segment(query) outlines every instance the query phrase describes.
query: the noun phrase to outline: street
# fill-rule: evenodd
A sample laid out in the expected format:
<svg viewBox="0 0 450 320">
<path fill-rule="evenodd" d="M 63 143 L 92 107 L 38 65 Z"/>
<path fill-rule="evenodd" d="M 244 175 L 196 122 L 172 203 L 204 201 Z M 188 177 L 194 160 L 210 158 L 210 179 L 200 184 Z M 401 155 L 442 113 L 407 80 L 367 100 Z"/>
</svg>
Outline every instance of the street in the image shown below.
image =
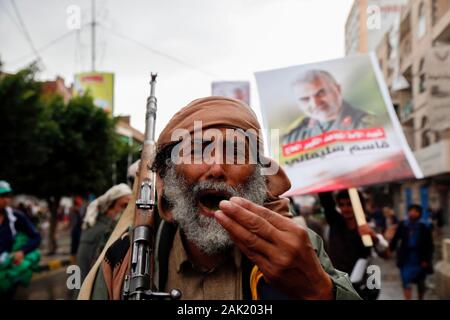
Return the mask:
<svg viewBox="0 0 450 320">
<path fill-rule="evenodd" d="M 381 280 L 381 290 L 379 300 L 404 300 L 399 270 L 396 265 L 395 259 L 385 260 L 378 258 L 373 262 L 380 266 L 382 279 Z M 438 299 L 434 292 L 432 288 L 432 277 L 428 277 L 426 283 L 428 289 L 425 295 L 425 300 L 436 300 Z M 415 287 L 413 290 L 413 299 L 416 300 L 417 298 L 417 292 Z"/>
<path fill-rule="evenodd" d="M 64 267 L 59 269 L 40 273 L 34 275 L 31 283 L 28 288 L 19 288 L 14 299 L 23 300 L 44 300 L 75 299 L 75 294 L 67 289 L 66 284 L 67 275 Z"/>
</svg>

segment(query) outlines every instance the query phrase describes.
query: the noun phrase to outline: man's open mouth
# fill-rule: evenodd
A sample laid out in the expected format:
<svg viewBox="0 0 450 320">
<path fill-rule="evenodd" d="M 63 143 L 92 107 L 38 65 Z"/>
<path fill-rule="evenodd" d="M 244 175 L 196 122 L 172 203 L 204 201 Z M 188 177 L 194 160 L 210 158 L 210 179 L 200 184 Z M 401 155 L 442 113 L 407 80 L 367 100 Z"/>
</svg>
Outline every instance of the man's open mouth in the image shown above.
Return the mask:
<svg viewBox="0 0 450 320">
<path fill-rule="evenodd" d="M 199 207 L 207 213 L 213 215 L 215 211 L 219 210 L 219 203 L 223 200 L 228 200 L 233 196 L 229 193 L 225 191 L 221 191 L 213 190 L 209 189 L 209 190 L 200 191 L 198 195 L 197 200 Z"/>
</svg>

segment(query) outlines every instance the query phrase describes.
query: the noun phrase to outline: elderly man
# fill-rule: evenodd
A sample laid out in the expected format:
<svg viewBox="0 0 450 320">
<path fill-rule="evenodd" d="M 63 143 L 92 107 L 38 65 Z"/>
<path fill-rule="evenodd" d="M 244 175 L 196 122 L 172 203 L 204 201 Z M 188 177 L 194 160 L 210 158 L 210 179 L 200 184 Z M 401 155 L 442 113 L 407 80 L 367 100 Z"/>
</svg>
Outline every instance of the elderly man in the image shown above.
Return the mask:
<svg viewBox="0 0 450 320">
<path fill-rule="evenodd" d="M 128 185 L 122 183 L 112 187 L 102 195 L 89 204 L 83 223 L 83 231 L 81 237 L 77 258 L 77 262 L 81 270 L 81 276 L 83 280 L 98 257 L 121 215 L 127 206 L 130 200 L 132 191 Z"/>
<path fill-rule="evenodd" d="M 302 140 L 333 130 L 346 130 L 371 127 L 374 123 L 374 117 L 371 115 L 359 109 L 353 107 L 343 99 L 341 87 L 332 75 L 326 71 L 320 70 L 309 70 L 300 75 L 293 83 L 294 94 L 299 108 L 305 116 L 300 121 L 297 125 L 284 136 L 284 143 L 289 143 Z"/>
<path fill-rule="evenodd" d="M 157 208 L 161 219 L 158 225 L 155 242 L 155 285 L 159 290 L 180 289 L 184 299 L 274 299 L 278 298 L 311 299 L 359 299 L 347 276 L 333 268 L 323 248 L 322 240 L 314 233 L 299 226 L 290 217 L 288 200 L 279 196 L 290 188 L 290 183 L 282 169 L 266 172 L 264 166 L 273 165 L 264 156 L 261 148 L 255 153 L 250 151 L 251 143 L 245 143 L 245 153 L 233 146 L 234 142 L 250 141 L 244 132 L 258 132 L 260 127 L 254 112 L 241 101 L 222 97 L 210 97 L 196 100 L 178 112 L 163 130 L 157 142 L 157 153 L 153 166 L 157 174 Z M 128 273 L 130 260 L 129 234 L 125 231 L 107 250 L 93 285 L 85 281 L 79 298 L 104 299 L 121 299 L 124 277 Z M 232 161 L 223 161 L 223 148 L 210 148 L 212 142 L 221 140 L 228 130 L 234 130 L 233 141 L 223 139 L 224 144 L 232 147 Z M 185 148 L 187 144 L 193 146 L 190 152 Z M 201 133 L 196 125 L 201 121 Z M 185 151 L 180 162 L 180 150 Z M 262 173 L 274 173 L 265 177 Z"/>
</svg>

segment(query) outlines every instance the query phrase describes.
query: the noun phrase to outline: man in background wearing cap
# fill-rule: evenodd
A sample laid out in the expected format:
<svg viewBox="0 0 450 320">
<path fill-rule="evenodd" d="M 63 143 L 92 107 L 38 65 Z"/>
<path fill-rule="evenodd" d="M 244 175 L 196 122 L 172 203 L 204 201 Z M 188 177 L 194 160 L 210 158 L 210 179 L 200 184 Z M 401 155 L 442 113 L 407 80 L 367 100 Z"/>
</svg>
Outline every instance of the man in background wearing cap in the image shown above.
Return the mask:
<svg viewBox="0 0 450 320">
<path fill-rule="evenodd" d="M 281 167 L 267 176 L 265 168 L 276 164 L 263 156 L 261 136 L 256 137 L 259 148 L 256 153 L 250 152 L 250 144 L 244 132 L 259 132 L 260 126 L 254 113 L 249 106 L 238 100 L 221 97 L 209 97 L 194 101 L 176 114 L 160 134 L 157 143 L 157 152 L 153 167 L 156 174 L 157 208 L 156 220 L 155 261 L 154 285 L 162 292 L 175 288 L 180 289 L 184 299 L 275 299 L 279 298 L 310 299 L 359 299 L 346 275 L 334 269 L 323 248 L 322 240 L 311 231 L 298 226 L 290 217 L 289 199 L 279 197 L 290 188 L 290 182 Z M 121 299 L 124 279 L 129 271 L 131 250 L 128 229 L 134 222 L 134 206 L 129 205 L 107 245 L 111 244 L 96 263 L 100 270 L 92 269 L 81 289 L 79 299 Z M 225 139 L 226 144 L 231 146 L 232 161 L 220 162 L 220 157 L 225 149 L 220 146 L 209 153 L 211 145 L 227 132 L 229 128 L 236 134 L 233 140 Z M 242 156 L 235 142 L 245 144 L 245 151 Z M 179 162 L 177 156 L 180 146 L 183 150 L 184 161 Z M 192 145 L 194 150 L 184 153 L 184 147 Z M 217 134 L 216 138 L 212 140 L 210 133 Z M 201 130 L 195 127 L 201 120 Z M 238 157 L 245 161 L 239 162 Z"/>
<path fill-rule="evenodd" d="M 90 203 L 87 209 L 83 224 L 83 229 L 77 256 L 77 263 L 80 268 L 82 281 L 84 279 L 92 265 L 97 258 L 115 226 L 123 211 L 126 207 L 130 199 L 132 191 L 126 184 L 123 183 L 112 187 L 104 194 Z"/>
<path fill-rule="evenodd" d="M 1 180 L 0 185 L 0 264 L 6 268 L 10 259 L 12 263 L 12 267 L 20 265 L 28 254 L 35 251 L 40 246 L 41 237 L 38 231 L 29 219 L 25 214 L 14 209 L 10 205 L 12 198 L 12 190 L 8 182 Z M 1 286 L 3 290 L 12 283 L 12 287 L 8 288 L 6 292 L 0 293 L 8 298 L 12 298 L 17 287 L 17 283 L 19 279 L 8 279 L 2 276 L 1 280 L 9 283 Z M 18 245 L 17 241 L 19 236 L 23 239 Z"/>
</svg>

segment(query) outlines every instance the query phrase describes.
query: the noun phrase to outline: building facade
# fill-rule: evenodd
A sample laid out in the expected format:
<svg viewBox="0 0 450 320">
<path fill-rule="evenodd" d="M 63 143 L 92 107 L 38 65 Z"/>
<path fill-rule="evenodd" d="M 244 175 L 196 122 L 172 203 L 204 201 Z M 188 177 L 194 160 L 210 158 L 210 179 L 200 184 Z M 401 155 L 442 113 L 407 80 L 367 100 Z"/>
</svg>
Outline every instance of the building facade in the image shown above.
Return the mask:
<svg viewBox="0 0 450 320">
<path fill-rule="evenodd" d="M 435 266 L 436 273 L 435 284 L 438 297 L 450 299 L 450 84 L 450 0 L 408 0 L 401 8 L 400 13 L 384 33 L 378 42 L 366 36 L 363 32 L 346 30 L 346 34 L 354 36 L 345 40 L 347 53 L 375 51 L 392 99 L 395 110 L 403 129 L 407 141 L 424 175 L 420 180 L 414 179 L 399 181 L 378 187 L 380 199 L 390 198 L 386 201 L 393 205 L 398 217 L 405 217 L 407 205 L 414 203 L 421 204 L 426 210 L 425 217 L 429 221 L 433 221 L 435 228 L 436 261 L 441 260 Z M 355 8 L 362 10 L 367 1 L 356 1 L 351 11 L 354 17 L 349 16 L 347 27 L 362 25 L 354 22 L 358 16 Z M 363 35 L 355 42 L 354 33 Z M 360 14 L 360 19 L 365 14 Z"/>
<path fill-rule="evenodd" d="M 55 95 L 53 94 L 60 95 L 63 99 L 66 104 L 72 97 L 72 88 L 65 85 L 65 81 L 63 77 L 57 76 L 55 80 L 54 81 L 48 80 L 50 81 L 45 81 L 41 83 L 42 87 L 42 91 L 44 95 Z"/>
<path fill-rule="evenodd" d="M 436 88 L 449 88 L 447 79 L 434 77 L 437 68 L 439 75 L 447 69 L 450 77 L 450 58 L 433 61 L 433 56 L 440 53 L 442 58 L 450 55 L 450 0 L 412 0 L 403 8 L 399 25 L 391 29 L 384 37 L 377 48 L 377 55 L 384 75 L 390 91 L 394 106 L 408 142 L 424 174 L 424 179 L 405 181 L 392 187 L 397 190 L 396 194 L 398 206 L 397 211 L 404 214 L 409 203 L 419 203 L 426 208 L 430 208 L 435 211 L 439 210 L 443 211 L 444 234 L 450 235 L 449 225 L 450 217 L 450 103 L 450 90 L 447 98 L 443 97 L 437 99 L 444 104 L 440 111 L 436 107 Z"/>
<path fill-rule="evenodd" d="M 400 16 L 402 6 L 406 5 L 407 0 L 355 0 L 348 16 L 345 28 L 345 41 L 346 55 L 358 53 L 366 53 L 375 50 L 385 33 L 389 30 L 391 26 Z"/>
</svg>

